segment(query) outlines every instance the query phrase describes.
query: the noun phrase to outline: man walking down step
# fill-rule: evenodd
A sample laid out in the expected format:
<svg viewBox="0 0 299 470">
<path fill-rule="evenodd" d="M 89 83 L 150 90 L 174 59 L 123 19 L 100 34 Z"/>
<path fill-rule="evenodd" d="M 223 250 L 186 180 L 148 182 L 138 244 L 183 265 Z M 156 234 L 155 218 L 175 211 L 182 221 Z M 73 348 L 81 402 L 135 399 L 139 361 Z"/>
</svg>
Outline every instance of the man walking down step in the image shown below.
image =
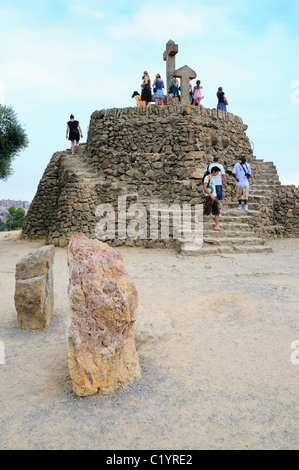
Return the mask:
<svg viewBox="0 0 299 470">
<path fill-rule="evenodd" d="M 214 230 L 219 231 L 223 231 L 219 226 L 219 202 L 217 198 L 216 190 L 214 180 L 213 178 L 217 176 L 220 171 L 218 167 L 212 167 L 211 173 L 205 176 L 203 183 L 203 191 L 206 197 L 205 196 L 204 208 L 203 213 L 198 214 L 192 219 L 198 224 L 199 218 L 203 215 L 207 215 L 207 216 L 211 215 L 211 214 L 215 216 L 215 226 Z"/>
<path fill-rule="evenodd" d="M 241 161 L 235 164 L 232 174 L 236 181 L 236 196 L 239 202 L 238 210 L 242 210 L 244 208 L 245 211 L 248 211 L 249 184 L 249 178 L 251 175 L 251 168 L 245 156 L 242 156 Z M 242 204 L 243 201 L 244 206 Z"/>
<path fill-rule="evenodd" d="M 220 171 L 217 176 L 214 176 L 213 179 L 216 189 L 217 198 L 219 202 L 219 208 L 221 209 L 222 205 L 223 195 L 223 186 L 222 181 L 223 181 L 225 189 L 227 189 L 227 184 L 225 172 L 223 165 L 219 163 L 220 157 L 214 157 L 213 161 L 215 163 L 211 163 L 208 168 L 208 169 L 211 174 L 211 169 L 214 167 L 218 167 Z"/>
</svg>

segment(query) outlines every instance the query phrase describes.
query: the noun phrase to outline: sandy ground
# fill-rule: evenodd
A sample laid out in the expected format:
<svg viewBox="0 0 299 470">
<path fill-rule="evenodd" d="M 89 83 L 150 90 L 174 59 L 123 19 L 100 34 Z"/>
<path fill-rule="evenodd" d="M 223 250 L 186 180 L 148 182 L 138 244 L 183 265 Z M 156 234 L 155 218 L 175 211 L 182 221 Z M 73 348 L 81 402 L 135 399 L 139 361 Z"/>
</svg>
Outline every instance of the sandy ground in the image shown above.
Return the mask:
<svg viewBox="0 0 299 470">
<path fill-rule="evenodd" d="M 80 398 L 73 395 L 67 362 L 68 273 L 66 249 L 56 249 L 54 268 L 55 306 L 53 318 L 48 329 L 41 331 L 22 331 L 18 329 L 14 303 L 15 265 L 24 256 L 43 243 L 17 240 L 17 233 L 0 233 L 0 340 L 5 347 L 5 359 L 0 367 L 0 449 L 65 449 L 145 450 L 238 449 L 299 449 L 299 365 L 293 362 L 291 344 L 299 338 L 298 290 L 299 268 L 299 239 L 272 241 L 273 254 L 214 256 L 202 258 L 182 257 L 171 251 L 134 248 L 120 248 L 126 269 L 133 279 L 138 291 L 141 316 L 148 315 L 153 332 L 138 348 L 143 376 L 127 388 L 106 396 Z"/>
</svg>

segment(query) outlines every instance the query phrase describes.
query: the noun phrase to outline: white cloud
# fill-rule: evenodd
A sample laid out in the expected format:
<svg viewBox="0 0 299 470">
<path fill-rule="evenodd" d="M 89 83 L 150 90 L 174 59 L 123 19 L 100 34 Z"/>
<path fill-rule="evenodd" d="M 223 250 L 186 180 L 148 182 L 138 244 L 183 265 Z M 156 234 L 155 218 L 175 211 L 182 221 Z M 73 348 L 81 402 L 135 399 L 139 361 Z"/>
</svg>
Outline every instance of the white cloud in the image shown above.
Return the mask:
<svg viewBox="0 0 299 470">
<path fill-rule="evenodd" d="M 76 5 L 71 5 L 70 9 L 72 13 L 76 15 L 94 19 L 96 20 L 100 20 L 104 19 L 106 15 L 101 11 L 96 10 L 92 9 L 85 5 L 78 4 Z"/>
<path fill-rule="evenodd" d="M 179 10 L 162 4 L 159 6 L 153 6 L 150 10 L 148 6 L 141 7 L 133 16 L 126 16 L 118 17 L 112 25 L 108 26 L 108 34 L 111 38 L 121 40 L 132 38 L 138 38 L 146 41 L 146 37 L 150 41 L 161 42 L 161 37 L 170 39 L 174 34 L 176 39 L 186 35 L 199 34 L 204 30 L 204 23 L 202 15 L 195 13 L 190 19 L 190 15 L 186 14 Z"/>
</svg>

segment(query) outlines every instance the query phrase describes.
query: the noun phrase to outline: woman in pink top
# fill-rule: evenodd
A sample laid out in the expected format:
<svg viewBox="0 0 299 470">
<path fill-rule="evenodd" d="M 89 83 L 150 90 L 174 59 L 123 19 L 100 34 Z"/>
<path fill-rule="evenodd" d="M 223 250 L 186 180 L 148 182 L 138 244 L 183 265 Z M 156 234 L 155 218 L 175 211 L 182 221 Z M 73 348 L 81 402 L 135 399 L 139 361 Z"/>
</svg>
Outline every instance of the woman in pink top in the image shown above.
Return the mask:
<svg viewBox="0 0 299 470">
<path fill-rule="evenodd" d="M 196 102 L 199 107 L 200 103 L 200 102 L 202 98 L 201 90 L 203 87 L 199 84 L 201 83 L 200 80 L 197 80 L 193 90 L 193 104 L 196 105 Z"/>
</svg>

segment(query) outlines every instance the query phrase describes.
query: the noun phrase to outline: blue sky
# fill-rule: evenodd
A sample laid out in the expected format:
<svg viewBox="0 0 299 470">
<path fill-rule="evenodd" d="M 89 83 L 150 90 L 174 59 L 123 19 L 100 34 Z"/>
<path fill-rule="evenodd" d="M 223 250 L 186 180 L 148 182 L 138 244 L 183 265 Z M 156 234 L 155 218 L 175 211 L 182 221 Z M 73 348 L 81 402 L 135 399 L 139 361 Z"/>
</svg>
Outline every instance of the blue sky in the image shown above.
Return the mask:
<svg viewBox="0 0 299 470">
<path fill-rule="evenodd" d="M 298 157 L 299 139 L 298 125 L 299 117 L 299 31 L 298 27 L 299 1 L 263 0 L 233 0 L 228 2 L 217 0 L 154 1 L 147 3 L 132 1 L 58 0 L 22 1 L 0 0 L 0 44 L 0 102 L 13 107 L 29 136 L 30 144 L 14 161 L 14 174 L 6 181 L 0 181 L 0 198 L 33 199 L 42 175 L 54 152 L 70 147 L 65 137 L 66 123 L 71 113 L 79 120 L 86 140 L 90 116 L 95 109 L 136 106 L 131 98 L 132 92 L 139 89 L 143 70 L 147 69 L 152 77 L 159 72 L 165 80 L 165 64 L 163 54 L 167 40 L 172 39 L 180 46 L 176 59 L 176 67 L 187 65 L 195 70 L 204 88 L 204 106 L 215 109 L 217 102 L 215 94 L 218 87 L 222 85 L 229 101 L 229 111 L 241 117 L 248 126 L 247 135 L 253 143 L 255 157 L 274 162 L 277 167 L 282 183 L 299 185 L 299 161 Z"/>
</svg>

